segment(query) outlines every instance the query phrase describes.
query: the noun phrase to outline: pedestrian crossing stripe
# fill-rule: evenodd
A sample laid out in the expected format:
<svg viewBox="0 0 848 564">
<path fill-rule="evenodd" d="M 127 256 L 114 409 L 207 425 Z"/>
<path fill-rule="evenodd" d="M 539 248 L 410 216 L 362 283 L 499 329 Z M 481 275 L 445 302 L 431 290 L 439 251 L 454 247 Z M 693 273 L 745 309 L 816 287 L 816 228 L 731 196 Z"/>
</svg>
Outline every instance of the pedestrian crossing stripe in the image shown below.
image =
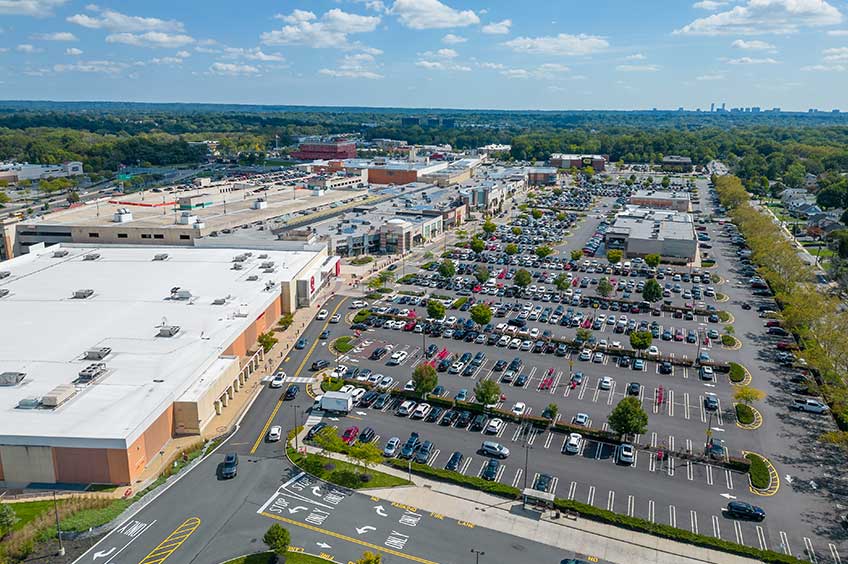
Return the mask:
<svg viewBox="0 0 848 564">
<path fill-rule="evenodd" d="M 315 378 L 311 377 L 287 377 L 282 380 L 286 383 L 310 383 L 315 382 Z"/>
</svg>

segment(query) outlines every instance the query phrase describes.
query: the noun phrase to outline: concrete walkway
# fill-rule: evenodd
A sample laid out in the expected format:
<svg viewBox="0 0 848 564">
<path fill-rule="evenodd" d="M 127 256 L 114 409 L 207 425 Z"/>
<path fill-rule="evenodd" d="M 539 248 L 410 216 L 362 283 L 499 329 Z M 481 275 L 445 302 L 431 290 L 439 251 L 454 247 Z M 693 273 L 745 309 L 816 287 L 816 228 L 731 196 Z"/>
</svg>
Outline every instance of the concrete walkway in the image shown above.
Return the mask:
<svg viewBox="0 0 848 564">
<path fill-rule="evenodd" d="M 751 559 L 640 533 L 579 517 L 572 519 L 522 508 L 522 503 L 451 484 L 427 479 L 388 466 L 378 465 L 379 471 L 402 478 L 410 478 L 415 486 L 366 490 L 368 494 L 396 503 L 407 505 L 452 519 L 503 532 L 566 550 L 591 555 L 605 562 L 625 564 L 637 563 L 678 564 L 714 563 L 721 564 L 737 564 L 758 562 Z M 346 461 L 345 455 L 328 453 L 330 457 Z M 307 452 L 318 453 L 319 449 L 306 445 Z"/>
</svg>

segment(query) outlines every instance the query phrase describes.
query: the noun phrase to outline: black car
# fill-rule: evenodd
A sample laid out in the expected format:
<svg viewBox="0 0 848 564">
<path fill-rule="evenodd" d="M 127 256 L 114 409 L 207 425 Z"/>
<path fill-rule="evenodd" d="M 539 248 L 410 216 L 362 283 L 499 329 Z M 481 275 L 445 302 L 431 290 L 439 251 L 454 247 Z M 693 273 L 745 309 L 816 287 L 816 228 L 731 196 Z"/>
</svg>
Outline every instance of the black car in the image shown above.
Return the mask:
<svg viewBox="0 0 848 564">
<path fill-rule="evenodd" d="M 624 368 L 629 367 L 631 363 L 631 360 L 629 356 L 623 356 L 619 358 L 619 367 L 623 367 Z"/>
<path fill-rule="evenodd" d="M 451 456 L 445 466 L 445 470 L 457 471 L 464 459 L 463 453 L 456 451 Z"/>
<path fill-rule="evenodd" d="M 748 519 L 756 521 L 763 521 L 766 516 L 765 511 L 761 508 L 745 502 L 739 501 L 732 501 L 727 504 L 726 511 L 729 517 L 735 518 Z"/>
<path fill-rule="evenodd" d="M 484 414 L 479 414 L 475 416 L 470 425 L 469 429 L 473 431 L 478 430 L 482 430 L 485 426 L 488 420 L 487 416 Z"/>
<path fill-rule="evenodd" d="M 318 371 L 326 368 L 329 366 L 329 362 L 325 360 L 317 360 L 312 363 L 311 368 L 312 371 Z"/>
<path fill-rule="evenodd" d="M 420 447 L 421 443 L 418 433 L 413 432 L 404 444 L 400 452 L 399 457 L 403 459 L 412 459 L 412 458 L 419 447 Z"/>
<path fill-rule="evenodd" d="M 437 385 L 430 394 L 436 396 L 440 396 L 444 395 L 445 391 L 446 391 L 443 385 Z"/>
<path fill-rule="evenodd" d="M 327 423 L 323 422 L 319 422 L 311 428 L 307 433 L 305 439 L 310 440 L 314 438 L 321 430 L 327 427 Z"/>
<path fill-rule="evenodd" d="M 437 346 L 433 344 L 432 344 L 427 347 L 425 354 L 427 358 L 429 358 L 433 356 L 439 350 Z"/>
<path fill-rule="evenodd" d="M 627 390 L 627 394 L 630 395 L 637 396 L 640 394 L 641 386 L 638 382 L 632 382 L 628 384 Z"/>
<path fill-rule="evenodd" d="M 551 486 L 553 478 L 549 475 L 544 473 L 538 475 L 535 480 L 532 488 L 537 491 L 548 492 Z"/>
<path fill-rule="evenodd" d="M 373 360 L 380 360 L 388 353 L 388 349 L 382 347 L 378 347 L 371 352 L 370 359 Z"/>
<path fill-rule="evenodd" d="M 459 413 L 457 411 L 449 409 L 444 415 L 440 421 L 440 425 L 445 426 L 449 426 L 453 424 L 457 419 L 459 417 Z"/>
<path fill-rule="evenodd" d="M 664 361 L 660 363 L 659 368 L 659 373 L 662 374 L 672 374 L 673 370 L 673 367 L 671 363 L 667 361 Z"/>
<path fill-rule="evenodd" d="M 528 375 L 522 373 L 517 377 L 513 383 L 513 385 L 518 387 L 522 387 L 526 384 L 528 379 Z"/>
<path fill-rule="evenodd" d="M 328 329 L 326 330 L 325 330 L 319 335 L 319 339 L 324 340 L 328 339 L 331 333 L 332 332 Z"/>
<path fill-rule="evenodd" d="M 499 372 L 504 370 L 508 363 L 504 360 L 502 359 L 496 362 L 492 370 L 496 372 Z"/>
<path fill-rule="evenodd" d="M 368 325 L 364 323 L 358 322 L 360 323 L 355 323 L 351 325 L 351 329 L 363 331 L 368 329 Z"/>
<path fill-rule="evenodd" d="M 390 394 L 384 393 L 377 398 L 373 405 L 373 409 L 383 409 L 391 398 Z"/>
<path fill-rule="evenodd" d="M 458 428 L 465 428 L 470 422 L 472 418 L 472 413 L 468 411 L 462 411 L 459 415 L 456 422 L 455 426 Z"/>
<path fill-rule="evenodd" d="M 482 478 L 490 481 L 494 481 L 496 479 L 498 471 L 500 467 L 500 462 L 495 459 L 490 459 L 487 464 L 482 473 Z"/>
<path fill-rule="evenodd" d="M 228 479 L 236 477 L 238 468 L 239 459 L 236 453 L 227 453 L 221 466 L 221 478 Z"/>
<path fill-rule="evenodd" d="M 380 395 L 378 391 L 372 390 L 368 390 L 360 399 L 358 405 L 364 407 L 370 407 L 377 400 Z"/>
<path fill-rule="evenodd" d="M 370 427 L 367 427 L 361 431 L 358 438 L 359 442 L 363 443 L 367 443 L 372 441 L 375 437 L 376 433 L 374 429 Z"/>
<path fill-rule="evenodd" d="M 450 367 L 452 363 L 451 362 L 448 358 L 446 358 L 439 362 L 437 366 L 437 371 L 439 372 L 443 372 L 447 371 Z"/>
<path fill-rule="evenodd" d="M 299 392 L 299 386 L 295 384 L 291 384 L 285 392 L 284 397 L 285 400 L 294 400 Z"/>
<path fill-rule="evenodd" d="M 428 461 L 434 449 L 434 444 L 428 440 L 423 442 L 416 453 L 414 457 L 414 462 L 421 464 L 427 464 Z"/>
<path fill-rule="evenodd" d="M 431 408 L 431 409 L 427 416 L 426 415 L 425 422 L 433 423 L 437 421 L 444 411 L 444 408 L 439 406 L 435 406 Z"/>
</svg>

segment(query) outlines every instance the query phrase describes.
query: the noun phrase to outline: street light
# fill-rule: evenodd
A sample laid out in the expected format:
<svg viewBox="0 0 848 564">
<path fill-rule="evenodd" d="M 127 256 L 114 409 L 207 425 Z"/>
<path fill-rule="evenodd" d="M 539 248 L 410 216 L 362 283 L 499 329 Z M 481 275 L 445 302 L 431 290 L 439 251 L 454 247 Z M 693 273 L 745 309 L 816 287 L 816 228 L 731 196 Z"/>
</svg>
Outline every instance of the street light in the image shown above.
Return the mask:
<svg viewBox="0 0 848 564">
<path fill-rule="evenodd" d="M 484 556 L 486 552 L 476 549 L 472 548 L 470 553 L 474 553 L 476 557 L 476 564 L 479 564 L 480 558 L 480 556 Z"/>
<path fill-rule="evenodd" d="M 65 556 L 65 549 L 63 545 L 59 514 L 58 509 L 58 504 L 56 496 L 56 492 L 54 489 L 53 493 L 54 509 L 56 524 L 57 536 L 59 544 L 59 549 L 57 553 L 58 556 Z"/>
<path fill-rule="evenodd" d="M 299 420 L 297 412 L 299 406 L 295 405 L 294 408 L 294 426 L 293 426 L 295 437 L 295 447 L 296 453 L 299 449 L 298 442 L 298 424 Z"/>
</svg>

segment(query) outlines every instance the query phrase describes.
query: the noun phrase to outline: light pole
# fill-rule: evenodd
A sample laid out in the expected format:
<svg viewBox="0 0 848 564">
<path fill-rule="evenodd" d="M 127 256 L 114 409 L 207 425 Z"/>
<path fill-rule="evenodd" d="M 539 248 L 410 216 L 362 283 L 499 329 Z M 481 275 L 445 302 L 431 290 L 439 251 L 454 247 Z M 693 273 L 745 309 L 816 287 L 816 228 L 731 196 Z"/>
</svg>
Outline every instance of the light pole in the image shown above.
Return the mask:
<svg viewBox="0 0 848 564">
<path fill-rule="evenodd" d="M 59 549 L 57 553 L 58 556 L 65 556 L 65 549 L 63 545 L 59 514 L 58 509 L 58 504 L 56 496 L 56 492 L 54 489 L 53 493 L 54 509 L 56 524 L 57 536 L 59 544 Z"/>
<path fill-rule="evenodd" d="M 295 447 L 296 453 L 299 449 L 298 442 L 298 424 L 299 420 L 297 412 L 299 407 L 296 405 L 294 407 L 294 426 L 293 426 L 295 437 L 294 435 L 295 443 Z"/>
<path fill-rule="evenodd" d="M 474 553 L 476 557 L 476 564 L 479 564 L 480 558 L 480 556 L 484 556 L 486 552 L 476 549 L 472 548 L 470 553 Z"/>
<path fill-rule="evenodd" d="M 529 451 L 533 447 L 529 444 L 528 440 L 526 422 L 525 425 L 525 442 L 523 446 L 525 450 L 524 473 L 524 489 L 527 489 L 528 485 L 528 469 L 529 455 Z"/>
</svg>

